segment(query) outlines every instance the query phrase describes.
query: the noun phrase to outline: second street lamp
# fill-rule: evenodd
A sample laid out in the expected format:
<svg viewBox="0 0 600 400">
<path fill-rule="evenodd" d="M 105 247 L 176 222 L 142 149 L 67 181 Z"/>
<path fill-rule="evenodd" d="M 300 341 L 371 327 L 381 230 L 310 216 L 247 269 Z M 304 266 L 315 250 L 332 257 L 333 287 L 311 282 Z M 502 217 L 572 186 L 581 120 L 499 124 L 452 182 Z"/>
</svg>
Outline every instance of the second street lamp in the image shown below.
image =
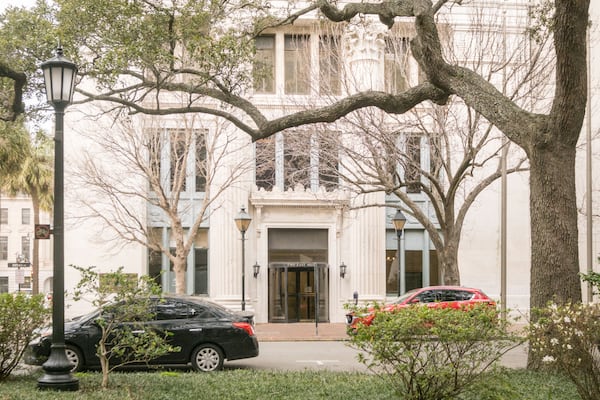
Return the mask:
<svg viewBox="0 0 600 400">
<path fill-rule="evenodd" d="M 235 219 L 236 225 L 242 235 L 242 285 L 241 287 L 242 291 L 241 310 L 245 312 L 245 234 L 252 220 L 249 214 L 246 212 L 245 207 L 241 207 L 241 209 Z"/>
<path fill-rule="evenodd" d="M 51 352 L 47 361 L 43 364 L 44 374 L 38 381 L 38 388 L 43 389 L 50 389 L 68 391 L 74 391 L 79 389 L 79 380 L 71 375 L 72 365 L 66 357 L 64 334 L 64 191 L 63 152 L 64 144 L 63 135 L 64 113 L 65 109 L 72 100 L 78 66 L 63 56 L 62 48 L 56 49 L 56 56 L 45 62 L 41 65 L 44 75 L 47 99 L 55 109 L 55 125 L 54 196 L 53 219 L 53 287 L 52 310 L 52 337 Z"/>
<path fill-rule="evenodd" d="M 403 294 L 405 285 L 404 280 L 404 271 L 402 267 L 402 249 L 401 242 L 403 230 L 407 220 L 403 213 L 398 209 L 392 220 L 395 229 L 397 234 L 397 240 L 398 262 L 398 294 L 399 296 Z"/>
</svg>

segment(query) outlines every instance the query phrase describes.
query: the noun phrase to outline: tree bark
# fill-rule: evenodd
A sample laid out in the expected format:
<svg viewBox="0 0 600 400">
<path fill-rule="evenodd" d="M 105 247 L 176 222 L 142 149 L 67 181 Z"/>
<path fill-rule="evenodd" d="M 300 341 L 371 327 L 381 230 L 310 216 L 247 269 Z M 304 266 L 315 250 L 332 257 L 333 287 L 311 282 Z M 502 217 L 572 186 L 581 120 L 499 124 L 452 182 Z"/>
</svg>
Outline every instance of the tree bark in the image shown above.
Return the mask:
<svg viewBox="0 0 600 400">
<path fill-rule="evenodd" d="M 450 243 L 444 246 L 441 252 L 442 253 L 439 258 L 441 262 L 440 269 L 440 275 L 441 280 L 440 283 L 444 285 L 460 285 L 460 275 L 458 265 L 458 254 L 456 242 L 450 241 Z"/>
<path fill-rule="evenodd" d="M 175 293 L 181 295 L 186 294 L 186 258 L 176 257 L 173 267 L 173 270 L 175 274 Z"/>
<path fill-rule="evenodd" d="M 531 260 L 530 305 L 532 309 L 546 306 L 548 301 L 553 299 L 561 304 L 570 301 L 581 301 L 581 290 L 579 277 L 578 248 L 578 236 L 575 181 L 575 146 L 558 145 L 549 146 L 537 146 L 530 157 L 530 184 L 531 240 Z"/>
</svg>

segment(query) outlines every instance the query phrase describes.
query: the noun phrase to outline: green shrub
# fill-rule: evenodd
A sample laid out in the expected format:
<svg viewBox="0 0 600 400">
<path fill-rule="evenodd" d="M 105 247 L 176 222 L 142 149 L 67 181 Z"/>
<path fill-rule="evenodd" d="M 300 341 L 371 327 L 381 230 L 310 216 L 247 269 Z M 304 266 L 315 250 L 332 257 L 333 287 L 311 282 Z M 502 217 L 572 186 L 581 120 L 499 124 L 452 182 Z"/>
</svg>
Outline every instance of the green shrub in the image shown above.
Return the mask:
<svg viewBox="0 0 600 400">
<path fill-rule="evenodd" d="M 600 273 L 591 271 L 587 274 L 580 273 L 582 274 L 580 274 L 582 280 L 591 284 L 595 289 L 594 294 L 599 294 L 598 291 L 600 288 Z"/>
<path fill-rule="evenodd" d="M 74 300 L 79 300 L 86 296 L 91 296 L 93 305 L 103 311 L 95 321 L 101 331 L 101 336 L 95 351 L 100 361 L 103 378 L 101 384 L 102 388 L 107 388 L 109 383 L 109 374 L 116 369 L 128 364 L 146 362 L 180 349 L 169 344 L 167 340 L 170 333 L 152 329 L 146 329 L 142 322 L 154 319 L 154 305 L 161 291 L 152 278 L 146 275 L 140 276 L 123 272 L 123 266 L 112 272 L 100 274 L 92 267 L 84 268 L 76 266 L 71 266 L 80 272 L 81 278 L 75 288 L 73 296 Z"/>
<path fill-rule="evenodd" d="M 412 306 L 392 312 L 377 312 L 371 326 L 359 325 L 355 334 L 351 335 L 350 345 L 364 352 L 359 359 L 371 370 L 382 377 L 391 385 L 401 398 L 408 400 L 437 400 L 454 398 L 477 381 L 480 376 L 497 362 L 503 354 L 520 343 L 521 339 L 515 335 L 508 333 L 507 324 L 498 318 L 497 310 L 486 305 L 460 310 L 445 308 L 432 308 L 424 306 Z"/>
<path fill-rule="evenodd" d="M 0 295 L 0 381 L 5 379 L 19 363 L 28 344 L 34 338 L 34 330 L 42 326 L 46 321 L 49 315 L 49 311 L 44 305 L 44 297 L 41 295 L 30 296 L 22 293 L 16 294 L 17 295 L 5 293 Z"/>
</svg>

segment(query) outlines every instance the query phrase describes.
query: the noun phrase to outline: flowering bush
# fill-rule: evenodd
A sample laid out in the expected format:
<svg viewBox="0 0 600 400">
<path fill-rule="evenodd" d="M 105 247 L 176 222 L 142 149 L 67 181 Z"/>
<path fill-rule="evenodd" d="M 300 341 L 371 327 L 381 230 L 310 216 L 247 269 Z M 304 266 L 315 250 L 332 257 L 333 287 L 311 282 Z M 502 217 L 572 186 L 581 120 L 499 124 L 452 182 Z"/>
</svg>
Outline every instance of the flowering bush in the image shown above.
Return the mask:
<svg viewBox="0 0 600 400">
<path fill-rule="evenodd" d="M 372 371 L 385 379 L 403 400 L 422 400 L 454 398 L 476 382 L 481 375 L 496 363 L 505 352 L 519 344 L 521 339 L 507 330 L 507 323 L 499 318 L 496 310 L 486 305 L 460 310 L 445 308 L 432 308 L 425 306 L 413 306 L 389 312 L 379 312 L 371 325 L 358 324 L 356 331 L 350 337 L 350 346 L 360 350 L 359 360 Z M 356 309 L 358 313 L 367 311 Z"/>
<path fill-rule="evenodd" d="M 529 334 L 531 350 L 538 355 L 544 365 L 555 368 L 569 377 L 575 384 L 580 395 L 583 400 L 600 400 L 600 304 L 591 304 L 571 303 L 560 306 L 552 303 L 547 308 L 536 311 L 536 322 L 530 325 L 530 330 Z"/>
</svg>

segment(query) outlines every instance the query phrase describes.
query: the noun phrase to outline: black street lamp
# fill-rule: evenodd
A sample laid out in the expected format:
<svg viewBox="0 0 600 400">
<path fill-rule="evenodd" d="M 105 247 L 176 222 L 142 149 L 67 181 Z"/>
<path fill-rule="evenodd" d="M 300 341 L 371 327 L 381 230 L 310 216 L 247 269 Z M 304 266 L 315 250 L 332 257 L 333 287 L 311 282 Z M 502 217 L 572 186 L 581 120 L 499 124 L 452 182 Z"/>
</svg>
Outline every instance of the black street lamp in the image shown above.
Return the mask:
<svg viewBox="0 0 600 400">
<path fill-rule="evenodd" d="M 79 389 L 79 380 L 71 375 L 72 365 L 66 357 L 64 335 L 64 207 L 63 134 L 64 110 L 71 103 L 74 89 L 77 70 L 77 66 L 72 62 L 63 56 L 62 48 L 56 49 L 56 56 L 48 60 L 41 65 L 44 75 L 47 99 L 55 109 L 55 142 L 54 179 L 53 242 L 53 288 L 52 311 L 52 337 L 51 352 L 47 361 L 43 364 L 44 374 L 38 381 L 38 388 L 68 391 L 74 391 Z"/>
<path fill-rule="evenodd" d="M 245 234 L 252 220 L 249 214 L 246 212 L 245 207 L 241 207 L 241 209 L 236 218 L 234 219 L 237 227 L 240 231 L 242 235 L 242 293 L 241 310 L 245 312 Z"/>
<path fill-rule="evenodd" d="M 402 254 L 401 241 L 403 230 L 407 220 L 403 213 L 398 209 L 392 220 L 397 234 L 397 239 L 398 261 L 398 294 L 402 295 L 404 291 L 402 283 L 403 279 L 402 268 Z"/>
</svg>

